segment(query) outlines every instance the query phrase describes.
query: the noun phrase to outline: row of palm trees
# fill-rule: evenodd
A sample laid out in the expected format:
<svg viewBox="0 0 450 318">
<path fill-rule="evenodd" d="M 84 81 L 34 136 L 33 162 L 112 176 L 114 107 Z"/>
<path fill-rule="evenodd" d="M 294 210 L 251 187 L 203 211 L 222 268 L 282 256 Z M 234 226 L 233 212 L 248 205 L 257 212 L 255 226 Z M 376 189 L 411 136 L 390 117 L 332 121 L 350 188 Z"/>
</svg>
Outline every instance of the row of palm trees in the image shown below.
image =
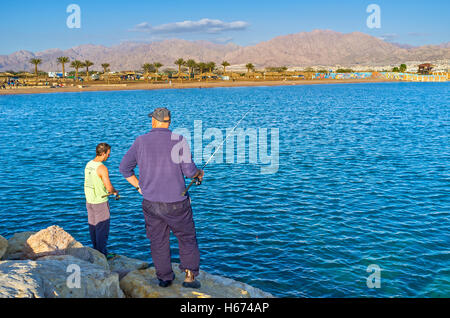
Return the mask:
<svg viewBox="0 0 450 318">
<path fill-rule="evenodd" d="M 75 69 L 75 78 L 78 79 L 78 77 L 79 69 L 84 68 L 86 68 L 86 75 L 89 76 L 89 68 L 94 65 L 94 63 L 88 60 L 82 61 L 76 60 L 71 62 L 70 66 Z M 65 65 L 69 63 L 70 63 L 70 59 L 67 57 L 63 56 L 57 58 L 57 63 L 61 65 L 62 67 L 62 73 L 63 79 L 65 76 Z M 36 78 L 38 75 L 38 67 L 42 62 L 42 60 L 38 58 L 34 58 L 30 60 L 30 63 L 34 65 L 35 67 L 35 72 Z M 106 63 L 105 63 L 101 65 L 104 70 L 105 73 L 109 71 L 109 68 L 110 64 Z"/>
<path fill-rule="evenodd" d="M 142 67 L 145 73 L 149 73 L 153 71 L 156 71 L 154 72 L 159 73 L 159 69 L 164 65 L 159 62 L 154 62 L 156 63 L 145 63 Z"/>
<path fill-rule="evenodd" d="M 202 73 L 207 69 L 211 74 L 216 66 L 216 62 L 210 62 L 206 63 L 202 62 L 197 63 L 194 59 L 189 59 L 185 61 L 183 58 L 179 58 L 173 63 L 178 66 L 178 74 L 180 74 L 183 66 L 188 68 L 189 76 L 194 73 L 194 70 L 197 69 Z M 76 60 L 71 62 L 70 66 L 75 70 L 75 78 L 78 79 L 79 69 L 86 68 L 86 75 L 89 76 L 89 68 L 95 64 L 88 60 L 82 61 Z M 150 73 L 153 69 L 157 73 L 159 73 L 159 69 L 164 65 L 159 62 L 153 63 L 145 63 L 142 68 L 146 74 Z M 57 58 L 57 63 L 62 66 L 62 73 L 63 79 L 65 76 L 65 65 L 70 63 L 70 58 L 63 56 Z M 42 59 L 34 58 L 29 61 L 35 66 L 35 72 L 36 78 L 38 75 L 38 65 L 42 64 Z M 223 73 L 226 74 L 226 67 L 230 66 L 230 62 L 224 61 L 220 64 L 223 68 Z M 106 63 L 101 65 L 105 73 L 109 72 L 110 64 Z M 252 63 L 248 63 L 246 66 L 248 72 L 253 71 L 255 67 Z"/>
<path fill-rule="evenodd" d="M 86 75 L 89 76 L 89 67 L 93 66 L 95 64 L 94 63 L 88 60 L 84 61 L 84 62 L 77 60 L 71 62 L 70 66 L 75 69 L 75 78 L 78 79 L 78 75 L 80 67 L 81 68 L 86 68 Z M 58 63 L 62 65 L 62 68 L 63 76 L 65 76 L 65 71 L 64 67 L 65 63 L 69 63 L 70 62 L 68 58 L 66 57 L 62 57 L 58 58 Z"/>
<path fill-rule="evenodd" d="M 211 74 L 216 67 L 216 63 L 211 61 L 207 63 L 201 62 L 197 62 L 192 59 L 184 60 L 183 58 L 179 58 L 173 63 L 178 66 L 178 74 L 181 74 L 182 67 L 187 67 L 188 69 L 189 76 L 195 73 L 195 70 L 198 70 L 202 75 L 207 69 Z M 144 73 L 148 74 L 151 72 L 159 73 L 159 69 L 164 65 L 159 62 L 153 63 L 145 63 L 142 67 Z M 226 74 L 226 67 L 230 66 L 230 62 L 224 61 L 220 64 L 223 68 L 223 73 Z M 254 65 L 249 62 L 246 66 L 248 72 L 254 70 Z"/>
<path fill-rule="evenodd" d="M 192 74 L 194 69 L 198 69 L 202 74 L 205 70 L 208 70 L 211 74 L 216 67 L 216 63 L 212 62 L 205 63 L 201 62 L 197 63 L 194 59 L 190 59 L 186 61 L 182 58 L 179 58 L 173 63 L 178 66 L 178 72 L 180 75 L 181 71 L 181 67 L 184 67 L 182 66 L 188 67 L 189 74 Z M 230 62 L 224 61 L 220 64 L 223 68 L 223 72 L 225 75 L 226 71 L 226 67 L 230 66 Z M 255 68 L 252 63 L 248 63 L 246 67 L 249 73 L 251 71 Z"/>
<path fill-rule="evenodd" d="M 193 74 L 195 69 L 199 69 L 200 73 L 204 73 L 205 70 L 208 70 L 211 74 L 215 67 L 216 67 L 216 63 L 214 62 L 210 62 L 206 63 L 202 62 L 197 63 L 195 60 L 191 59 L 186 60 L 186 62 L 183 58 L 179 58 L 173 63 L 178 66 L 178 74 L 182 73 L 181 72 L 181 68 L 184 66 L 188 68 L 188 71 L 189 75 Z"/>
</svg>

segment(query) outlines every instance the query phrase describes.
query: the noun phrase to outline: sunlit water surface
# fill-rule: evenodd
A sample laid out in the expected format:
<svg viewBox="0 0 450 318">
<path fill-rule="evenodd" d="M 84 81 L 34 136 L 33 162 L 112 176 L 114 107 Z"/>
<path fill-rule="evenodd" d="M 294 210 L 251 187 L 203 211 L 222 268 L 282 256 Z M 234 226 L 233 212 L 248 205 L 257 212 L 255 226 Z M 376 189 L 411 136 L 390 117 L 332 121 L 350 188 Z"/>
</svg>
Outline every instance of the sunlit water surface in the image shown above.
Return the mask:
<svg viewBox="0 0 450 318">
<path fill-rule="evenodd" d="M 252 106 L 256 108 L 240 123 L 242 128 L 279 128 L 279 166 L 276 174 L 261 174 L 262 162 L 249 163 L 248 155 L 245 163 L 213 163 L 207 167 L 204 183 L 190 190 L 201 255 L 201 268 L 211 273 L 236 279 L 281 297 L 413 297 L 450 296 L 449 148 L 449 83 L 382 83 L 265 87 L 72 93 L 13 96 L 0 96 L 0 214 L 0 235 L 9 238 L 16 232 L 39 230 L 55 224 L 61 226 L 83 244 L 90 245 L 83 189 L 84 165 L 94 157 L 95 147 L 99 142 L 109 142 L 113 152 L 107 163 L 113 184 L 122 194 L 121 201 L 111 201 L 112 223 L 109 244 L 110 251 L 151 262 L 149 242 L 146 238 L 140 196 L 117 171 L 121 159 L 136 137 L 150 130 L 149 112 L 159 106 L 171 108 L 174 128 L 188 128 L 193 134 L 194 120 L 201 120 L 203 132 L 209 128 L 230 129 Z M 371 263 L 381 267 L 381 288 L 367 287 L 368 267 Z M 173 261 L 179 262 L 177 240 L 171 237 Z"/>
</svg>

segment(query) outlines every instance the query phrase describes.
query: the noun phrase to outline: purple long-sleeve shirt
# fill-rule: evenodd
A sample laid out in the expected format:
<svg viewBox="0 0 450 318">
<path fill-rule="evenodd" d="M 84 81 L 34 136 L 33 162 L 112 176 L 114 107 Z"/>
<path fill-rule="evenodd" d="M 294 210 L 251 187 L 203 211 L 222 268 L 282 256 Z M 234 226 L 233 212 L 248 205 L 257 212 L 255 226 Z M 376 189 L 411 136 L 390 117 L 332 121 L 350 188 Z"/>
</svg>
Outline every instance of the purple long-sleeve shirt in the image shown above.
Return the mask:
<svg viewBox="0 0 450 318">
<path fill-rule="evenodd" d="M 183 136 L 174 134 L 167 128 L 153 128 L 149 133 L 137 137 L 134 143 L 122 159 L 119 170 L 124 177 L 128 178 L 134 175 L 134 170 L 138 165 L 139 169 L 139 185 L 142 190 L 143 196 L 147 201 L 169 203 L 183 201 L 188 197 L 181 195 L 185 188 L 185 181 L 184 176 L 191 178 L 199 171 L 192 159 L 192 155 L 188 144 Z"/>
</svg>

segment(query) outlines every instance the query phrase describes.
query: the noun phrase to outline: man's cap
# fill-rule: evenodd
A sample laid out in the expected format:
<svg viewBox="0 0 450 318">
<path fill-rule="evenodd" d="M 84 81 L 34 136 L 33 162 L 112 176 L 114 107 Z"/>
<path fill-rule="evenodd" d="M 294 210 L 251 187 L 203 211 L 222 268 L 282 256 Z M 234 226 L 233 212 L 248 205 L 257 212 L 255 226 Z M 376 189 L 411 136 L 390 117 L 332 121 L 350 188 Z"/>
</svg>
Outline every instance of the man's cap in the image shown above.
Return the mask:
<svg viewBox="0 0 450 318">
<path fill-rule="evenodd" d="M 171 116 L 171 114 L 169 110 L 165 108 L 158 108 L 148 115 L 150 117 L 152 117 L 161 122 L 170 122 Z M 168 120 L 166 119 L 167 117 L 168 119 Z"/>
</svg>

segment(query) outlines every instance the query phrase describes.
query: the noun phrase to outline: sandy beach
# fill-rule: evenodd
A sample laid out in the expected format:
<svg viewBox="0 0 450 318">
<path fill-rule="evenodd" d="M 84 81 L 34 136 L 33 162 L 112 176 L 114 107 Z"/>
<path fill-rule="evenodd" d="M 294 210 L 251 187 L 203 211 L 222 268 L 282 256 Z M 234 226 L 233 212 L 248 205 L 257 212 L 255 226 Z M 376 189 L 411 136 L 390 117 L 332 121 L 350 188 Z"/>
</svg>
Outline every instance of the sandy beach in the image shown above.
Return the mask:
<svg viewBox="0 0 450 318">
<path fill-rule="evenodd" d="M 107 84 L 92 82 L 85 84 L 81 88 L 76 84 L 68 83 L 68 86 L 55 88 L 45 87 L 20 87 L 0 90 L 0 95 L 10 95 L 31 94 L 52 93 L 75 92 L 110 91 L 131 90 L 175 89 L 192 88 L 236 87 L 267 86 L 313 85 L 316 84 L 334 84 L 357 83 L 366 83 L 391 82 L 391 80 L 381 79 L 357 79 L 339 80 L 325 79 L 323 80 L 309 80 L 287 81 L 233 81 L 189 82 L 174 82 L 170 85 L 169 83 L 138 83 L 134 82 L 118 84 Z"/>
</svg>

